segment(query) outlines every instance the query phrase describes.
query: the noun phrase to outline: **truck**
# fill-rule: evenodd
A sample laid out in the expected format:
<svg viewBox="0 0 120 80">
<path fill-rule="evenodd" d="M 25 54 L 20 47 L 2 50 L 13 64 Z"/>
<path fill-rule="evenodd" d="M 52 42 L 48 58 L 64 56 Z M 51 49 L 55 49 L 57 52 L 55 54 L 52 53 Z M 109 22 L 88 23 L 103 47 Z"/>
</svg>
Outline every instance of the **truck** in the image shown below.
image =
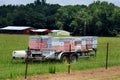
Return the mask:
<svg viewBox="0 0 120 80">
<path fill-rule="evenodd" d="M 13 58 L 16 59 L 18 58 L 25 59 L 27 55 L 28 56 L 30 60 L 44 61 L 47 60 L 57 60 L 65 62 L 69 59 L 67 58 L 69 58 L 71 62 L 77 62 L 78 58 L 87 58 L 94 57 L 96 56 L 97 48 L 97 37 L 95 36 L 91 36 L 75 37 L 59 37 L 43 36 L 30 36 L 29 39 L 28 43 L 28 47 L 30 52 L 29 56 L 27 50 L 23 51 L 23 54 L 22 58 L 17 56 L 19 51 L 13 51 Z M 19 54 L 20 56 L 20 53 Z"/>
</svg>

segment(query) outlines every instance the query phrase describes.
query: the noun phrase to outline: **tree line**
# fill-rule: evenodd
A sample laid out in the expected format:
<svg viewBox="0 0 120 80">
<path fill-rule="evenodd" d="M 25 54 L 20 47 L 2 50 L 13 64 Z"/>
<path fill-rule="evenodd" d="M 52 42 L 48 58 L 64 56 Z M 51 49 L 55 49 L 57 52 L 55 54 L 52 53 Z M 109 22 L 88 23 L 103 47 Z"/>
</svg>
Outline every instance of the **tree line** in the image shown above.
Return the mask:
<svg viewBox="0 0 120 80">
<path fill-rule="evenodd" d="M 71 32 L 72 35 L 83 36 L 116 36 L 119 34 L 120 30 L 120 7 L 114 5 L 114 4 L 103 1 L 104 2 L 96 1 L 87 6 L 85 5 L 71 5 L 63 6 L 56 4 L 50 4 L 46 3 L 46 0 L 35 0 L 34 3 L 32 3 L 25 5 L 4 5 L 0 6 L 0 28 L 7 26 L 30 26 L 35 28 L 39 28 L 41 29 L 43 28 L 52 29 L 50 30 L 55 29 L 66 30 L 70 32 Z"/>
</svg>

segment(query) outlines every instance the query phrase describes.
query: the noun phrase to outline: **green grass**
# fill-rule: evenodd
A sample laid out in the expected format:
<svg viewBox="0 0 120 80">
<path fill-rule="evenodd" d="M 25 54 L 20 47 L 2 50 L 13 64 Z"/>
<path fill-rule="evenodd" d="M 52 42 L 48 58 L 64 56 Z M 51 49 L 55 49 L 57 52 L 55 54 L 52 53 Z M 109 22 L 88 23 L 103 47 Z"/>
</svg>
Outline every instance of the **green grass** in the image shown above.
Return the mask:
<svg viewBox="0 0 120 80">
<path fill-rule="evenodd" d="M 12 51 L 15 50 L 23 50 L 27 49 L 28 45 L 28 35 L 16 35 L 0 34 L 0 80 L 4 80 L 9 78 L 10 79 L 15 79 L 17 77 L 24 77 L 25 71 L 25 65 L 24 61 L 17 60 L 13 60 L 12 57 Z M 107 41 L 109 44 L 109 66 L 115 66 L 120 65 L 120 38 L 108 37 L 99 37 L 98 40 L 98 49 L 97 56 L 94 58 L 79 59 L 77 63 L 71 63 L 71 69 L 72 71 L 77 70 L 81 70 L 90 69 L 94 68 L 105 67 L 106 53 L 106 47 Z M 28 66 L 28 76 L 39 74 L 49 74 L 49 70 L 51 66 L 55 66 L 55 71 L 58 72 L 67 72 L 67 64 L 58 62 L 40 62 L 36 63 L 30 63 Z"/>
</svg>

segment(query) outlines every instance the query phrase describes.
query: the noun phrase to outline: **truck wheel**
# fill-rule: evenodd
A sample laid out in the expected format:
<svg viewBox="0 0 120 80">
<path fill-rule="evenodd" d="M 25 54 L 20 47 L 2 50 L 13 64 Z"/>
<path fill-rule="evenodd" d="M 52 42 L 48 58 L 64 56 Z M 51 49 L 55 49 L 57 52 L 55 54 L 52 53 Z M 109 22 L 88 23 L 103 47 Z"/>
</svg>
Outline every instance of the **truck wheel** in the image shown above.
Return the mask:
<svg viewBox="0 0 120 80">
<path fill-rule="evenodd" d="M 77 56 L 73 55 L 71 57 L 71 62 L 76 63 L 77 61 Z"/>
<path fill-rule="evenodd" d="M 67 63 L 67 56 L 63 55 L 61 58 L 61 61 L 65 63 Z"/>
</svg>

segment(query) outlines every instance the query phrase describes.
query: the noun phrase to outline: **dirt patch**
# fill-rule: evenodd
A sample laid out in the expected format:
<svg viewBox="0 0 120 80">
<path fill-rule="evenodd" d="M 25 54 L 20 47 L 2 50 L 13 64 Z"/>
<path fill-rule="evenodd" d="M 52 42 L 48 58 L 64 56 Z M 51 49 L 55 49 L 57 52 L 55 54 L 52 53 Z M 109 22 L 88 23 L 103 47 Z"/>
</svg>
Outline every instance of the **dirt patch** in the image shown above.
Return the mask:
<svg viewBox="0 0 120 80">
<path fill-rule="evenodd" d="M 120 80 L 120 66 L 115 66 L 117 67 L 112 67 L 107 69 L 107 71 L 105 68 L 101 68 L 89 70 L 79 71 L 71 71 L 71 74 L 63 73 L 50 74 L 46 75 L 40 75 L 32 76 L 26 79 L 29 80 Z M 25 80 L 23 79 L 18 79 L 21 80 Z"/>
</svg>

